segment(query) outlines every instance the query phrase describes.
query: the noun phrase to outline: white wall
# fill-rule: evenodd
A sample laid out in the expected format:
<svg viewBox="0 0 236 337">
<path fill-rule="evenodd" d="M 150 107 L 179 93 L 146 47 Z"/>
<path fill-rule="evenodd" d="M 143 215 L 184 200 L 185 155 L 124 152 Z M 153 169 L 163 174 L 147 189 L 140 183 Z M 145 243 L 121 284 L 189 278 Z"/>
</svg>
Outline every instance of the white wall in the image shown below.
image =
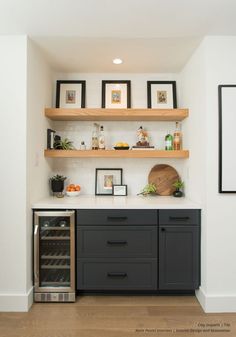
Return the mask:
<svg viewBox="0 0 236 337">
<path fill-rule="evenodd" d="M 191 155 L 187 164 L 189 173 L 188 193 L 191 198 L 201 202 L 203 207 L 202 216 L 202 252 L 201 256 L 202 270 L 202 281 L 201 288 L 197 295 L 206 312 L 236 311 L 236 266 L 234 262 L 236 251 L 235 238 L 236 234 L 234 210 L 236 199 L 236 195 L 223 195 L 218 193 L 218 93 L 217 88 L 219 84 L 236 84 L 236 76 L 235 60 L 236 54 L 236 37 L 207 37 L 186 65 L 181 74 L 182 89 L 181 104 L 187 105 L 190 109 L 190 117 L 187 125 L 189 136 L 188 140 Z M 231 160 L 236 160 L 234 155 Z"/>
<path fill-rule="evenodd" d="M 148 174 L 152 167 L 157 164 L 166 163 L 175 167 L 183 179 L 185 175 L 184 166 L 185 160 L 171 159 L 147 159 L 143 160 L 135 159 L 84 159 L 55 159 L 53 168 L 55 173 L 59 172 L 66 175 L 69 178 L 67 183 L 72 182 L 81 184 L 83 194 L 94 194 L 95 184 L 95 168 L 102 168 L 106 167 L 123 168 L 124 179 L 124 183 L 128 185 L 128 190 L 129 194 L 134 195 L 138 193 L 147 182 Z M 55 74 L 55 81 L 61 79 L 71 79 L 86 80 L 86 87 L 87 107 L 101 107 L 101 80 L 121 79 L 131 80 L 132 108 L 147 108 L 147 80 L 177 80 L 177 93 L 179 88 L 178 75 L 174 74 L 97 74 L 74 74 Z M 106 144 L 109 149 L 118 141 L 123 141 L 127 142 L 131 145 L 135 145 L 136 141 L 136 132 L 140 125 L 147 129 L 151 138 L 151 143 L 160 149 L 164 147 L 164 138 L 168 130 L 173 131 L 176 123 L 171 122 L 98 122 L 105 127 L 106 135 Z M 63 137 L 67 137 L 74 141 L 75 148 L 79 148 L 81 141 L 84 140 L 88 147 L 91 148 L 91 138 L 93 127 L 93 122 L 54 122 L 52 127 Z M 55 95 L 55 86 L 54 88 L 54 97 Z"/>
<path fill-rule="evenodd" d="M 207 166 L 207 236 L 208 240 L 207 247 L 207 266 L 208 270 L 207 287 L 207 297 L 209 297 L 206 309 L 211 310 L 220 307 L 220 311 L 236 311 L 236 265 L 234 261 L 236 254 L 235 236 L 236 238 L 235 216 L 236 194 L 228 195 L 218 193 L 218 84 L 236 84 L 236 69 L 235 65 L 236 53 L 236 37 L 210 37 L 206 39 L 207 91 Z M 232 153 L 232 161 L 236 161 L 236 156 Z M 234 141 L 234 135 L 232 135 L 232 141 Z"/>
<path fill-rule="evenodd" d="M 0 152 L 1 156 L 0 174 L 2 178 L 1 187 L 1 200 L 0 205 L 1 209 L 0 226 L 1 230 L 0 243 L 0 264 L 1 268 L 0 279 L 0 311 L 27 311 L 32 302 L 32 223 L 31 202 L 48 195 L 48 179 L 50 167 L 43 155 L 43 149 L 46 144 L 46 132 L 47 122 L 44 117 L 44 107 L 51 104 L 51 98 L 52 88 L 49 69 L 39 52 L 25 36 L 6 36 L 0 38 L 0 72 L 1 76 L 0 85 L 1 99 L 0 97 L 1 130 L 2 144 Z"/>
<path fill-rule="evenodd" d="M 190 149 L 190 158 L 185 162 L 186 180 L 186 194 L 193 200 L 200 203 L 202 207 L 201 249 L 201 288 L 206 290 L 207 282 L 206 249 L 207 241 L 205 221 L 206 209 L 206 140 L 207 136 L 206 129 L 206 66 L 205 43 L 202 43 L 200 46 L 192 56 L 182 71 L 180 75 L 181 92 L 180 97 L 180 104 L 189 108 L 189 116 L 186 120 L 185 126 L 183 132 L 184 132 L 186 148 Z"/>
<path fill-rule="evenodd" d="M 53 85 L 51 69 L 45 59 L 38 47 L 28 38 L 27 49 L 27 236 L 26 240 L 27 244 L 27 290 L 29 291 L 32 287 L 32 217 L 31 204 L 38 200 L 49 195 L 49 179 L 52 169 L 51 165 L 52 163 L 50 159 L 45 159 L 43 150 L 46 146 L 47 130 L 50 126 L 49 122 L 44 116 L 44 108 L 52 105 L 52 89 Z"/>
<path fill-rule="evenodd" d="M 0 39 L 0 72 L 1 76 L 0 87 L 0 96 L 1 132 L 2 146 L 0 147 L 1 163 L 0 167 L 1 183 L 1 200 L 0 204 L 1 210 L 0 225 L 1 229 L 0 242 L 0 264 L 1 268 L 0 279 L 0 310 L 11 310 L 12 306 L 18 311 L 22 306 L 26 308 L 27 304 L 26 269 L 27 271 L 26 258 L 26 150 L 26 100 L 27 90 L 26 86 L 27 66 L 26 60 L 27 56 L 27 38 L 24 36 L 12 37 L 2 36 Z"/>
</svg>

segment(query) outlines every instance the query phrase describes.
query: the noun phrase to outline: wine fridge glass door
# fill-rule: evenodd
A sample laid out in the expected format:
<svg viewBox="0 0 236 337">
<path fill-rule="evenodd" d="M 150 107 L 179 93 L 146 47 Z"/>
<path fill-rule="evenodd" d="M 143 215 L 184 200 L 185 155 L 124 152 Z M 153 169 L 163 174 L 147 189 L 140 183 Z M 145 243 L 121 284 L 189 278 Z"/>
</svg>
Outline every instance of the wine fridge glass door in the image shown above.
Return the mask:
<svg viewBox="0 0 236 337">
<path fill-rule="evenodd" d="M 74 288 L 74 222 L 71 218 L 71 214 L 65 214 L 65 211 L 61 214 L 56 213 L 42 214 L 42 211 L 40 215 L 36 213 L 37 217 L 36 226 L 37 232 L 35 238 L 35 285 L 38 291 L 45 291 L 54 289 L 58 290 L 67 291 Z"/>
</svg>

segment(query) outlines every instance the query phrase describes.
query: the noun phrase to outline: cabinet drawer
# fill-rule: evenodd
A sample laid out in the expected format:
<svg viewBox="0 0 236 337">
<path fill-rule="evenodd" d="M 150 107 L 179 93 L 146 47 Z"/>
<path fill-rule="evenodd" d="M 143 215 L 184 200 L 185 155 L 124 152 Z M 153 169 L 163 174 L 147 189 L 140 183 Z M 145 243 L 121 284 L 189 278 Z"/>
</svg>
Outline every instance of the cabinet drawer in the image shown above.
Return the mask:
<svg viewBox="0 0 236 337">
<path fill-rule="evenodd" d="M 113 209 L 103 210 L 93 209 L 91 210 L 77 210 L 77 225 L 117 225 L 115 224 L 124 225 L 157 225 L 157 210 L 129 210 L 119 209 L 115 210 Z"/>
<path fill-rule="evenodd" d="M 179 210 L 160 210 L 159 213 L 159 225 L 200 225 L 200 210 L 194 209 L 189 209 L 181 210 L 177 209 Z"/>
<path fill-rule="evenodd" d="M 77 226 L 77 258 L 86 257 L 144 257 L 157 257 L 157 226 L 98 226 Z"/>
<path fill-rule="evenodd" d="M 77 262 L 77 290 L 157 290 L 157 259 L 141 259 L 137 260 L 127 259 L 113 259 L 112 261 L 105 259 L 79 259 Z"/>
</svg>

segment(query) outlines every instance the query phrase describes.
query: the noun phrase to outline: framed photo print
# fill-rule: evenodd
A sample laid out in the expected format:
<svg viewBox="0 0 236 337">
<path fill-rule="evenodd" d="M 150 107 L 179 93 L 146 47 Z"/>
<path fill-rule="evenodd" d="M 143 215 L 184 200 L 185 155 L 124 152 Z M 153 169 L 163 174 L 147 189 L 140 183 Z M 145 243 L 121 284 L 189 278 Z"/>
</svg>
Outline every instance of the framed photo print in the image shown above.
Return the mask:
<svg viewBox="0 0 236 337">
<path fill-rule="evenodd" d="M 148 108 L 170 109 L 177 108 L 176 87 L 176 82 L 174 81 L 147 81 L 147 94 Z"/>
<path fill-rule="evenodd" d="M 56 90 L 56 108 L 85 108 L 85 97 L 86 85 L 86 81 L 70 80 L 59 80 L 57 81 Z"/>
<path fill-rule="evenodd" d="M 131 106 L 131 81 L 127 80 L 108 80 L 110 81 L 103 80 L 102 83 L 102 108 L 112 108 L 116 109 L 123 108 L 130 108 Z"/>
<path fill-rule="evenodd" d="M 114 185 L 113 183 L 113 195 L 116 196 L 127 196 L 127 185 Z"/>
<path fill-rule="evenodd" d="M 120 168 L 116 169 L 102 168 L 98 168 L 100 169 L 96 169 L 95 178 L 95 195 L 112 195 L 113 193 L 113 185 L 122 185 L 122 178 L 123 170 Z"/>
</svg>

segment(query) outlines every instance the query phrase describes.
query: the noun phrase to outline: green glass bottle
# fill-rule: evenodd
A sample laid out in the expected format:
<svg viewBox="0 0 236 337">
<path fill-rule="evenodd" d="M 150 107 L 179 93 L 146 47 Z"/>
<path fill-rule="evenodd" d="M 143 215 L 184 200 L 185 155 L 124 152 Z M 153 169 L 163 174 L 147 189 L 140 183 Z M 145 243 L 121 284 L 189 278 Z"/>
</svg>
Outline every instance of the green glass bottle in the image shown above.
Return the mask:
<svg viewBox="0 0 236 337">
<path fill-rule="evenodd" d="M 173 137 L 168 130 L 166 137 L 165 135 L 165 150 L 173 150 Z"/>
</svg>

